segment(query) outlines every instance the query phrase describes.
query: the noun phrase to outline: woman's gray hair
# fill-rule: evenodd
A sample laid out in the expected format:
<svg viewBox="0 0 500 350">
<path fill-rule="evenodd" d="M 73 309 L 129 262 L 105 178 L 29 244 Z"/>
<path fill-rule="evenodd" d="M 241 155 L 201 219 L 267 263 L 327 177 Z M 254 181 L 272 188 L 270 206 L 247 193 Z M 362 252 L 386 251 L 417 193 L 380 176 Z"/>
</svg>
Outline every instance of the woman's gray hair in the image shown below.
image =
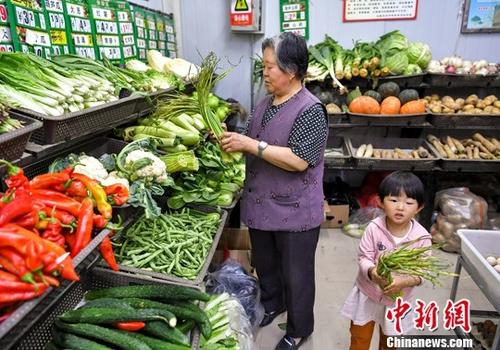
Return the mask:
<svg viewBox="0 0 500 350">
<path fill-rule="evenodd" d="M 304 38 L 293 33 L 289 32 L 285 32 L 271 38 L 266 38 L 262 43 L 262 53 L 267 48 L 272 49 L 275 53 L 278 66 L 282 71 L 294 74 L 299 80 L 303 80 L 308 68 L 308 51 L 306 42 Z"/>
</svg>

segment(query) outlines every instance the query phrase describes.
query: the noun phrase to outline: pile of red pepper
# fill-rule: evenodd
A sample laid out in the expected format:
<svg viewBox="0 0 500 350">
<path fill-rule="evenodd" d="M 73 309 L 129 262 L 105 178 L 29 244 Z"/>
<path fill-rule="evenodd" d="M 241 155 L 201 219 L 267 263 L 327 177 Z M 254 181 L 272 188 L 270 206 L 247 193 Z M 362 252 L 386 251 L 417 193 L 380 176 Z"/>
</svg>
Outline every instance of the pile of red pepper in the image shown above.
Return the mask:
<svg viewBox="0 0 500 350">
<path fill-rule="evenodd" d="M 18 302 L 35 298 L 43 294 L 49 285 L 57 287 L 59 283 L 57 276 L 76 281 L 80 280 L 73 267 L 71 256 L 74 257 L 91 242 L 93 229 L 116 228 L 110 221 L 112 217 L 112 204 L 122 205 L 128 199 L 128 187 L 118 184 L 104 188 L 96 181 L 84 175 L 73 172 L 73 168 L 68 168 L 61 172 L 38 175 L 30 181 L 21 168 L 4 161 L 0 161 L 7 169 L 7 177 L 5 181 L 7 190 L 0 199 L 0 321 Z M 118 269 L 110 240 L 107 236 L 101 245 L 101 253 L 112 269 Z"/>
</svg>

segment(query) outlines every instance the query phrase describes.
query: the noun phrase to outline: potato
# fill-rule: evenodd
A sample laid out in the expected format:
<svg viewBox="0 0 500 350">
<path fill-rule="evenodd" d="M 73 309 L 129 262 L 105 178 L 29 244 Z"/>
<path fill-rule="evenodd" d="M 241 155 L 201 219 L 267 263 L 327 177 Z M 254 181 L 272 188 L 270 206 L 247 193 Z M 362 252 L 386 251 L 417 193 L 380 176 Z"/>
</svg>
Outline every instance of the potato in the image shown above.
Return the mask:
<svg viewBox="0 0 500 350">
<path fill-rule="evenodd" d="M 465 104 L 465 100 L 463 98 L 459 98 L 455 100 L 455 102 L 459 107 L 459 109 L 462 109 L 463 108 Z"/>
<path fill-rule="evenodd" d="M 433 101 L 432 100 L 431 96 L 425 96 L 424 99 L 429 102 Z"/>
<path fill-rule="evenodd" d="M 453 98 L 450 96 L 443 96 L 441 99 L 442 102 L 444 103 L 448 102 L 448 101 L 453 103 L 455 102 Z"/>
<path fill-rule="evenodd" d="M 476 104 L 476 108 L 484 109 L 487 106 L 483 100 L 479 99 Z"/>
<path fill-rule="evenodd" d="M 493 105 L 495 107 L 500 108 L 500 100 L 499 102 L 498 100 L 494 102 Z"/>
<path fill-rule="evenodd" d="M 488 114 L 493 114 L 493 109 L 494 111 L 495 107 L 491 105 L 489 105 L 484 108 L 484 112 Z"/>
<path fill-rule="evenodd" d="M 498 115 L 500 115 L 500 108 L 494 107 L 493 108 L 491 114 Z"/>
<path fill-rule="evenodd" d="M 431 96 L 431 100 L 435 101 L 439 101 L 440 99 L 439 95 L 437 94 L 432 94 Z"/>
<path fill-rule="evenodd" d="M 473 94 L 473 95 L 468 96 L 465 101 L 466 104 L 469 104 L 476 105 L 476 104 L 479 99 L 477 95 Z"/>
<path fill-rule="evenodd" d="M 491 105 L 492 104 L 499 99 L 494 95 L 490 95 L 486 97 L 483 100 L 487 105 Z"/>
<path fill-rule="evenodd" d="M 484 114 L 484 111 L 482 109 L 478 108 L 475 108 L 472 110 L 473 114 Z"/>
<path fill-rule="evenodd" d="M 432 113 L 442 113 L 442 109 L 440 105 L 434 105 L 430 108 Z"/>
<path fill-rule="evenodd" d="M 426 107 L 429 105 L 429 101 L 425 99 L 420 99 L 419 101 Z"/>
<path fill-rule="evenodd" d="M 456 111 L 452 108 L 450 108 L 446 106 L 442 109 L 442 113 L 451 114 L 452 114 Z"/>
<path fill-rule="evenodd" d="M 467 103 L 462 109 L 464 112 L 472 110 L 475 108 L 473 104 L 469 104 Z"/>
</svg>

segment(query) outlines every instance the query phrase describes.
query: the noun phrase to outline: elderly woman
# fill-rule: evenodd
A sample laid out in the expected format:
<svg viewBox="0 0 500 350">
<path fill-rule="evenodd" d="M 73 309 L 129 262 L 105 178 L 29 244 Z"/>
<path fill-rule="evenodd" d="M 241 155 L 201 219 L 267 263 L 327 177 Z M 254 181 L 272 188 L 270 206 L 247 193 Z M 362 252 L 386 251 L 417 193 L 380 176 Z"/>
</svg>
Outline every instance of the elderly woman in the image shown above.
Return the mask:
<svg viewBox="0 0 500 350">
<path fill-rule="evenodd" d="M 305 88 L 302 82 L 308 66 L 308 50 L 304 39 L 292 33 L 283 33 L 278 37 L 264 40 L 262 44 L 265 86 L 270 95 L 258 104 L 247 126 L 246 135 L 229 132 L 224 133 L 220 143 L 226 152 L 243 151 L 246 155 L 246 182 L 241 204 L 242 221 L 249 227 L 252 246 L 252 262 L 256 268 L 262 292 L 262 302 L 266 311 L 261 327 L 268 325 L 280 314 L 287 311 L 287 332 L 275 349 L 298 349 L 313 331 L 314 321 L 313 313 L 315 293 L 315 254 L 321 223 L 323 219 L 323 188 L 324 154 L 328 133 L 328 127 L 325 110 L 320 101 Z"/>
</svg>

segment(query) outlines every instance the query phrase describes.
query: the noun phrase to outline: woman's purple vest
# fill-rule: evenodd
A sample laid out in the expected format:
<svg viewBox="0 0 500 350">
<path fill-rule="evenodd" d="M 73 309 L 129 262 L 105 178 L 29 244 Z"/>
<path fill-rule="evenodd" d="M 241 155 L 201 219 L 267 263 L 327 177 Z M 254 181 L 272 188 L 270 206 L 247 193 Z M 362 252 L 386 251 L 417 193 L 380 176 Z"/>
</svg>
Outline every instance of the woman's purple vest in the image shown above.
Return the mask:
<svg viewBox="0 0 500 350">
<path fill-rule="evenodd" d="M 241 214 L 242 220 L 248 227 L 261 230 L 274 231 L 306 231 L 318 227 L 323 221 L 324 216 L 323 205 L 324 196 L 323 191 L 324 154 L 324 144 L 320 158 L 315 167 L 308 167 L 304 172 L 292 172 L 284 170 L 250 154 L 246 154 L 246 174 L 245 187 L 241 202 Z M 264 127 L 262 127 L 262 118 L 270 102 L 270 97 L 266 98 L 257 105 L 252 118 L 248 127 L 247 135 L 253 139 L 264 140 L 270 145 L 288 147 L 288 141 L 295 119 L 310 107 L 321 102 L 304 87 L 290 99 Z"/>
</svg>

